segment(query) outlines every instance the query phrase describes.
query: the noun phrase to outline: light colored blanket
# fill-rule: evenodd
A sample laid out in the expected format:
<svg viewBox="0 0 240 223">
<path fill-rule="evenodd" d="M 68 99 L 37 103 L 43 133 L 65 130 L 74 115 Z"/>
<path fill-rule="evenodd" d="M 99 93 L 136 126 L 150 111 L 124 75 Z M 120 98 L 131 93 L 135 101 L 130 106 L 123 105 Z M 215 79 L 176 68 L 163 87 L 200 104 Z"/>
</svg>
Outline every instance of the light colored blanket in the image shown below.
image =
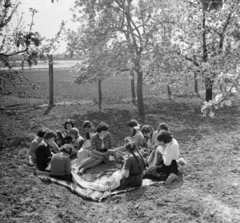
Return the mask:
<svg viewBox="0 0 240 223">
<path fill-rule="evenodd" d="M 120 171 L 117 171 L 113 173 L 111 177 L 107 178 L 108 177 L 103 177 L 94 182 L 89 182 L 85 181 L 78 175 L 73 171 L 72 172 L 73 178 L 73 182 L 81 186 L 82 187 L 89 189 L 92 189 L 98 191 L 111 191 L 115 189 L 120 186 L 120 182 L 121 178 Z"/>
<path fill-rule="evenodd" d="M 85 181 L 79 176 L 74 172 L 72 172 L 73 178 L 73 183 L 68 182 L 49 177 L 48 173 L 39 171 L 37 171 L 36 175 L 43 181 L 55 183 L 59 185 L 63 186 L 67 188 L 73 193 L 85 199 L 101 202 L 103 200 L 111 196 L 113 196 L 119 194 L 124 193 L 138 189 L 140 187 L 135 187 L 127 188 L 122 190 L 118 190 L 112 191 L 117 186 L 117 182 L 118 182 L 117 178 L 113 177 L 108 178 L 104 177 L 100 179 L 93 183 Z M 150 180 L 144 178 L 142 187 L 158 184 L 161 184 L 161 182 L 154 182 Z M 112 174 L 116 176 L 117 176 L 116 172 Z"/>
</svg>

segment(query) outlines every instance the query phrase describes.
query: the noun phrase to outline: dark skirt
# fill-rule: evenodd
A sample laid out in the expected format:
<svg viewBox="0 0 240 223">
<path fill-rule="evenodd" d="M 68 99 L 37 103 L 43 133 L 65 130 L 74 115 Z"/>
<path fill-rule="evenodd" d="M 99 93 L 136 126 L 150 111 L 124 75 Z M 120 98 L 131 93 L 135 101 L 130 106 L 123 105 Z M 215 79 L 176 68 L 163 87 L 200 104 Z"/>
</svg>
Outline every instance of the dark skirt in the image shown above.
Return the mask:
<svg viewBox="0 0 240 223">
<path fill-rule="evenodd" d="M 127 178 L 124 177 L 120 182 L 120 186 L 116 189 L 122 189 L 130 187 L 140 187 L 142 185 L 143 177 L 142 179 L 142 174 L 137 174 L 139 175 L 129 175 L 129 177 Z"/>
<path fill-rule="evenodd" d="M 178 168 L 176 160 L 173 160 L 171 164 L 168 166 L 165 165 L 162 160 L 157 166 L 155 166 L 150 168 L 146 170 L 143 176 L 143 179 L 150 179 L 156 181 L 165 181 L 171 173 L 178 174 Z"/>
</svg>

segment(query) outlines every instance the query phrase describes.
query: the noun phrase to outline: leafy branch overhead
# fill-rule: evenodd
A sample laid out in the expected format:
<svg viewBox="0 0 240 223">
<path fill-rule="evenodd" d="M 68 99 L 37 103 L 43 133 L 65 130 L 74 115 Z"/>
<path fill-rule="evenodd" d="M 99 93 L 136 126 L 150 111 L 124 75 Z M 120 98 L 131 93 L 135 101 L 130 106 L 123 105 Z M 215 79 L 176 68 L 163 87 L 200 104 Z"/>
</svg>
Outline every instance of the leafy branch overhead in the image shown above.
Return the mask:
<svg viewBox="0 0 240 223">
<path fill-rule="evenodd" d="M 30 7 L 29 11 L 31 14 L 31 20 L 29 24 L 29 28 L 27 31 L 23 20 L 22 15 L 17 22 L 17 26 L 12 28 L 11 20 L 17 15 L 17 11 L 20 1 L 14 3 L 10 0 L 3 0 L 0 5 L 2 12 L 3 12 L 0 17 L 0 35 L 2 40 L 0 44 L 0 61 L 3 66 L 8 68 L 10 70 L 2 70 L 0 78 L 0 92 L 2 92 L 6 83 L 11 83 L 15 86 L 14 80 L 18 80 L 21 81 L 24 77 L 22 71 L 13 71 L 14 67 L 12 61 L 14 56 L 18 55 L 22 55 L 22 69 L 24 66 L 24 62 L 26 61 L 30 67 L 34 64 L 37 64 L 38 60 L 46 60 L 48 54 L 56 48 L 55 44 L 58 42 L 60 36 L 65 24 L 63 21 L 61 25 L 59 31 L 56 35 L 56 37 L 50 40 L 46 44 L 43 42 L 47 42 L 46 38 L 41 37 L 39 33 L 33 30 L 34 24 L 34 17 L 37 12 L 38 11 Z"/>
</svg>

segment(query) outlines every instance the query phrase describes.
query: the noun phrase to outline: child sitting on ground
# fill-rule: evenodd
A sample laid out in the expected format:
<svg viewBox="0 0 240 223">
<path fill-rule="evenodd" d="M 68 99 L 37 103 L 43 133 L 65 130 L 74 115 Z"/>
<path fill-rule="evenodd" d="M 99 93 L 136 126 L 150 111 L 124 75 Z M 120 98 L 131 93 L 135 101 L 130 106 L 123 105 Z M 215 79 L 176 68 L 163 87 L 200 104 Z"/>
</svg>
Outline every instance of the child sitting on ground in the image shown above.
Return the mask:
<svg viewBox="0 0 240 223">
<path fill-rule="evenodd" d="M 81 149 L 79 150 L 77 154 L 77 159 L 73 161 L 72 162 L 72 169 L 77 169 L 77 167 L 81 165 L 86 159 L 90 157 L 91 151 L 91 140 L 95 130 L 93 125 L 90 121 L 86 120 L 83 124 L 82 127 L 84 130 L 86 134 L 86 139 L 85 139 Z"/>
<path fill-rule="evenodd" d="M 179 158 L 180 154 L 179 145 L 176 139 L 174 138 L 173 137 L 171 133 L 165 130 L 161 130 L 158 134 L 156 138 L 156 144 L 159 146 L 154 150 L 155 154 L 153 158 L 154 160 L 154 165 L 147 170 L 146 171 L 143 177 L 143 178 L 147 178 L 152 180 L 163 181 L 167 184 L 171 183 L 173 180 L 178 179 L 177 175 L 179 171 L 178 168 L 180 164 L 179 162 Z M 149 162 L 150 160 L 150 156 L 147 163 L 150 164 Z"/>
<path fill-rule="evenodd" d="M 84 120 L 82 127 L 86 134 L 86 140 L 91 140 L 94 133 L 95 133 L 95 129 L 93 123 L 87 120 L 85 122 Z"/>
<path fill-rule="evenodd" d="M 84 142 L 84 139 L 83 138 L 79 133 L 78 129 L 74 127 L 75 128 L 71 128 L 69 131 L 68 135 L 72 137 L 72 142 L 74 146 L 74 148 L 78 151 L 80 150 Z"/>
<path fill-rule="evenodd" d="M 154 131 L 152 135 L 152 141 L 151 139 L 152 147 L 152 151 L 149 157 L 148 158 L 148 162 L 149 168 L 155 166 L 160 158 L 160 153 L 157 153 L 156 151 L 157 147 L 159 152 L 160 149 L 163 153 L 165 151 L 166 147 L 166 145 L 158 145 L 157 139 L 156 139 L 159 132 L 163 130 L 164 131 L 169 131 L 168 125 L 164 122 L 161 122 L 158 127 L 157 131 Z M 185 166 L 186 164 L 185 160 L 184 159 L 180 157 L 181 158 L 177 159 L 177 164 L 181 166 Z M 144 129 L 143 131 L 145 131 Z"/>
<path fill-rule="evenodd" d="M 141 154 L 144 158 L 148 157 L 153 150 L 154 148 L 154 144 L 152 139 L 153 131 L 154 131 L 152 127 L 149 125 L 145 125 L 143 126 L 142 127 L 142 133 L 144 137 L 145 141 L 145 145 L 144 146 L 141 150 Z"/>
<path fill-rule="evenodd" d="M 64 148 L 69 147 L 71 148 L 71 154 L 69 156 L 70 159 L 73 160 L 77 158 L 77 152 L 74 147 L 74 144 L 72 142 L 72 137 L 69 135 L 68 135 L 64 137 L 63 140 L 63 144 L 60 148 L 60 150 L 61 152 Z"/>
<path fill-rule="evenodd" d="M 45 134 L 47 130 L 45 129 L 41 129 L 37 132 L 37 136 L 31 143 L 31 144 L 29 152 L 29 164 L 34 165 L 36 165 L 36 150 L 38 145 L 42 142 L 43 138 L 43 137 Z"/>
<path fill-rule="evenodd" d="M 128 155 L 127 159 L 125 163 L 121 175 L 122 173 L 122 179 L 120 182 L 120 187 L 118 188 L 133 187 L 141 186 L 143 181 L 143 172 L 145 168 L 145 164 L 146 162 L 138 151 L 137 148 L 136 144 L 132 141 L 133 142 L 128 142 L 124 147 L 126 148 Z"/>
<path fill-rule="evenodd" d="M 88 169 L 92 167 L 96 166 L 103 162 L 104 162 L 108 161 L 109 155 L 113 155 L 117 160 L 116 153 L 113 148 L 113 141 L 112 136 L 110 132 L 108 132 L 109 127 L 106 123 L 102 122 L 97 126 L 96 132 L 92 137 L 91 143 L 92 151 L 91 157 L 90 157 L 83 162 L 78 168 L 79 173 L 82 174 Z"/>
<path fill-rule="evenodd" d="M 64 137 L 60 130 L 56 130 L 55 133 L 56 131 L 57 137 L 55 140 L 55 142 L 59 148 L 64 144 Z"/>
<path fill-rule="evenodd" d="M 145 142 L 144 137 L 141 131 L 140 130 L 140 126 L 138 122 L 134 119 L 131 119 L 127 124 L 127 126 L 132 135 L 132 137 L 138 149 L 139 146 L 144 146 Z"/>
<path fill-rule="evenodd" d="M 71 171 L 71 162 L 69 156 L 71 155 L 72 149 L 73 148 L 69 147 L 65 146 L 67 147 L 62 148 L 61 152 L 53 155 L 51 161 L 51 170 L 50 177 L 56 178 L 57 179 L 66 181 L 71 182 L 72 178 Z"/>
<path fill-rule="evenodd" d="M 134 119 L 131 119 L 127 124 L 127 126 L 132 136 L 130 137 L 126 137 L 124 140 L 124 144 L 125 144 L 128 140 L 129 139 L 134 142 L 138 149 L 145 146 L 145 140 L 143 135 L 141 131 L 140 130 L 140 126 L 138 122 Z M 117 154 L 123 157 L 127 155 L 128 152 L 127 151 L 125 147 L 126 146 L 121 146 L 117 148 L 114 150 L 118 153 Z M 143 151 L 142 149 L 142 154 L 145 153 L 144 149 Z"/>
<path fill-rule="evenodd" d="M 54 131 L 49 130 L 43 137 L 43 139 L 41 143 L 38 146 L 36 150 L 36 162 L 38 169 L 42 171 L 46 170 L 51 160 L 52 154 L 50 148 L 51 147 L 52 147 L 55 142 L 53 141 L 56 139 L 57 135 Z"/>
<path fill-rule="evenodd" d="M 67 119 L 69 120 L 66 120 L 64 124 L 64 128 L 65 130 L 63 134 L 64 136 L 68 135 L 70 129 L 73 128 L 74 128 L 74 123 L 71 119 Z"/>
</svg>

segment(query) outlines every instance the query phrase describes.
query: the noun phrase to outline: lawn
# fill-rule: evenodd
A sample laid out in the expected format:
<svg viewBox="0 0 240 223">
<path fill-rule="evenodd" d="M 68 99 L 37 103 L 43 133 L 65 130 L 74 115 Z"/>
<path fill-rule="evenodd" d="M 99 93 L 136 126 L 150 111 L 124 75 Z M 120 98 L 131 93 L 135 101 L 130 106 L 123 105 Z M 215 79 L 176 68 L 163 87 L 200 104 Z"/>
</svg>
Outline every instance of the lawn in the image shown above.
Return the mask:
<svg viewBox="0 0 240 223">
<path fill-rule="evenodd" d="M 221 109 L 214 118 L 204 118 L 199 110 L 203 99 L 190 94 L 190 90 L 184 90 L 184 94 L 179 96 L 179 89 L 173 89 L 178 95 L 169 102 L 166 92 L 166 86 L 162 86 L 157 90 L 151 91 L 152 86 L 144 85 L 144 91 L 146 116 L 145 120 L 140 119 L 136 107 L 131 102 L 130 80 L 126 77 L 114 77 L 103 82 L 103 110 L 98 112 L 98 100 L 96 84 L 90 84 L 82 86 L 75 84 L 72 73 L 67 70 L 54 70 L 54 88 L 55 102 L 80 102 L 69 105 L 54 106 L 50 111 L 45 107 L 38 106 L 48 102 L 48 72 L 43 70 L 32 70 L 25 73 L 28 79 L 39 88 L 34 89 L 26 82 L 12 94 L 1 98 L 1 122 L 0 175 L 1 179 L 0 204 L 0 216 L 3 222 L 99 222 L 177 222 L 209 222 L 213 223 L 228 222 L 240 222 L 240 130 L 239 126 L 240 122 L 239 99 L 235 101 L 233 107 Z M 90 202 L 75 195 L 65 188 L 54 184 L 44 183 L 33 175 L 33 168 L 27 165 L 27 152 L 33 135 L 41 125 L 55 130 L 64 128 L 62 125 L 67 118 L 72 118 L 83 135 L 81 127 L 84 120 L 89 119 L 96 125 L 101 121 L 108 122 L 116 146 L 120 145 L 124 137 L 129 135 L 126 126 L 127 121 L 131 118 L 137 118 L 141 124 L 148 123 L 156 129 L 159 122 L 166 121 L 180 145 L 181 156 L 187 161 L 187 166 L 181 170 L 182 176 L 179 182 L 175 182 L 169 186 L 152 186 L 109 198 L 101 203 Z"/>
</svg>

